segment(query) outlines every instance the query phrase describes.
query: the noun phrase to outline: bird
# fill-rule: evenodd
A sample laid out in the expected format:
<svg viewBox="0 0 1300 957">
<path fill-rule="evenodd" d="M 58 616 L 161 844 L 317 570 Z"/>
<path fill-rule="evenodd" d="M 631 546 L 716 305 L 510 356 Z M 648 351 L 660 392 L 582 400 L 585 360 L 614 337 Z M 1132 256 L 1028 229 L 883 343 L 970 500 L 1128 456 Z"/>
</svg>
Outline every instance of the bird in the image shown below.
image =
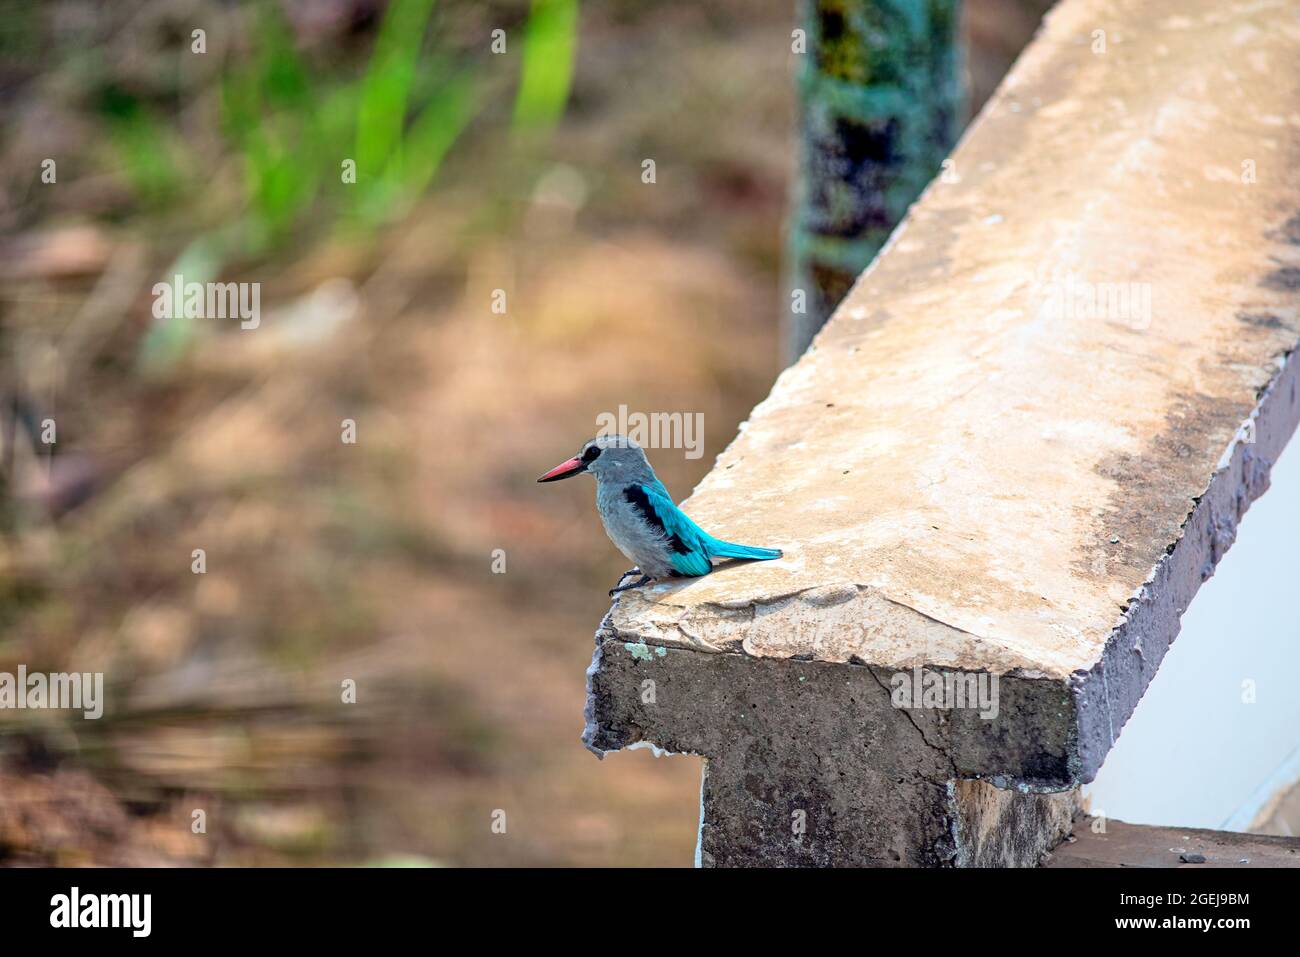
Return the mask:
<svg viewBox="0 0 1300 957">
<path fill-rule="evenodd" d="M 554 482 L 589 472 L 597 482 L 597 509 L 609 539 L 635 566 L 640 579 L 611 589 L 609 596 L 665 578 L 706 576 L 713 568 L 712 558 L 771 560 L 783 557 L 782 550 L 726 542 L 708 534 L 674 504 L 669 492 L 656 475 L 640 445 L 621 435 L 600 435 L 586 442 L 579 453 L 537 478 L 538 483 Z"/>
</svg>

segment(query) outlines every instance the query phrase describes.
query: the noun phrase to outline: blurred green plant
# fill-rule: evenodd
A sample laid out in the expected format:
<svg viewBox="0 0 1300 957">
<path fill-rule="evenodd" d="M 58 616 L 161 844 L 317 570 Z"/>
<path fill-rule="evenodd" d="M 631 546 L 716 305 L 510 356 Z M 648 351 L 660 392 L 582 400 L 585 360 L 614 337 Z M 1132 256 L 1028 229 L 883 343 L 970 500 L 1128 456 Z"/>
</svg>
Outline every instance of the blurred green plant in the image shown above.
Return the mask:
<svg viewBox="0 0 1300 957">
<path fill-rule="evenodd" d="M 246 237 L 276 245 L 296 226 L 332 176 L 347 184 L 340 207 L 343 217 L 369 228 L 399 217 L 433 181 L 446 156 L 487 103 L 492 79 L 481 65 L 458 66 L 435 42 L 433 52 L 423 53 L 435 0 L 392 0 L 383 17 L 366 70 L 360 78 L 346 82 L 313 73 L 306 66 L 277 5 L 261 6 L 257 50 L 223 77 L 221 92 L 223 132 L 242 157 L 245 192 L 252 221 Z M 577 0 L 533 0 L 526 24 L 514 122 L 518 126 L 549 127 L 561 116 L 568 97 L 577 32 Z"/>
<path fill-rule="evenodd" d="M 435 179 L 447 155 L 500 89 L 502 79 L 483 62 L 452 51 L 437 38 L 427 39 L 435 0 L 392 0 L 383 16 L 365 70 L 355 78 L 310 66 L 295 45 L 293 33 L 278 4 L 264 0 L 258 6 L 253 50 L 226 67 L 219 81 L 220 130 L 239 160 L 243 208 L 193 238 L 166 275 L 180 273 L 197 281 L 215 280 L 231 257 L 259 257 L 286 243 L 312 214 L 318 227 L 330 222 L 366 232 L 401 217 Z M 563 114 L 570 92 L 578 25 L 578 0 L 532 0 L 523 29 L 518 84 L 510 123 L 533 139 L 551 129 Z M 184 170 L 201 164 L 184 161 L 182 144 L 158 118 L 125 93 L 107 97 L 103 110 L 113 131 L 112 143 L 139 199 L 159 208 L 184 195 Z M 164 374 L 187 350 L 196 326 L 162 322 L 154 325 L 142 342 L 138 357 L 144 370 Z"/>
<path fill-rule="evenodd" d="M 261 42 L 247 62 L 239 63 L 224 76 L 221 85 L 222 131 L 241 153 L 245 190 L 252 210 L 271 237 L 281 237 L 315 196 L 320 180 L 319 151 L 325 124 L 312 99 L 307 71 L 295 48 L 291 35 L 277 7 L 265 4 L 260 7 L 258 37 Z"/>
<path fill-rule="evenodd" d="M 232 58 L 216 80 L 220 133 L 238 161 L 241 208 L 236 212 L 214 211 L 219 220 L 201 238 L 217 272 L 232 255 L 259 256 L 285 243 L 313 210 L 329 221 L 369 229 L 398 218 L 431 186 L 450 151 L 491 102 L 503 79 L 487 58 L 455 50 L 431 28 L 436 0 L 391 0 L 383 14 L 372 50 L 360 75 L 350 76 L 335 63 L 327 67 L 310 63 L 298 49 L 293 32 L 278 2 L 258 0 L 249 52 Z M 156 211 L 175 206 L 199 177 L 212 173 L 210 158 L 193 155 L 159 104 L 151 104 L 117 83 L 109 83 L 100 95 L 99 112 L 108 129 L 107 146 L 141 204 Z M 519 74 L 511 121 L 515 129 L 546 132 L 561 118 L 569 96 L 577 38 L 578 0 L 532 0 L 523 27 L 519 58 Z M 333 182 L 347 188 L 329 190 Z"/>
</svg>

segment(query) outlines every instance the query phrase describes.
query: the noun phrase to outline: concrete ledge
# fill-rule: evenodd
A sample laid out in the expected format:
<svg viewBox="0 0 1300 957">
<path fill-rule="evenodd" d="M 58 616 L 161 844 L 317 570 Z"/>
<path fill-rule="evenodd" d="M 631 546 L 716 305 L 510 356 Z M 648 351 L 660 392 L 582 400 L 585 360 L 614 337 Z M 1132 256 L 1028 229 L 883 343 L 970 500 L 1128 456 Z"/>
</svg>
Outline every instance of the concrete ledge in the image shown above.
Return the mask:
<svg viewBox="0 0 1300 957">
<path fill-rule="evenodd" d="M 784 548 L 782 561 L 721 568 L 705 578 L 628 592 L 616 601 L 597 635 L 586 741 L 600 752 L 643 741 L 707 756 L 700 859 L 705 863 L 970 863 L 986 857 L 1028 864 L 1057 841 L 1074 789 L 1094 776 L 1178 632 L 1179 616 L 1231 544 L 1238 523 L 1300 419 L 1295 350 L 1300 323 L 1300 10 L 1283 0 L 1227 7 L 1212 0 L 1155 0 L 1118 9 L 1099 0 L 1063 0 L 952 157 L 956 182 L 934 182 L 798 364 L 786 371 L 684 508 L 719 536 Z M 911 669 L 1000 678 L 1001 713 L 990 722 L 958 709 L 892 708 L 891 681 Z M 795 801 L 822 810 L 800 845 L 784 835 Z M 976 825 L 994 819 L 1015 838 L 1002 843 Z M 1001 787 L 1008 796 L 982 800 L 972 780 Z M 640 701 L 644 680 L 655 681 L 655 704 Z"/>
</svg>

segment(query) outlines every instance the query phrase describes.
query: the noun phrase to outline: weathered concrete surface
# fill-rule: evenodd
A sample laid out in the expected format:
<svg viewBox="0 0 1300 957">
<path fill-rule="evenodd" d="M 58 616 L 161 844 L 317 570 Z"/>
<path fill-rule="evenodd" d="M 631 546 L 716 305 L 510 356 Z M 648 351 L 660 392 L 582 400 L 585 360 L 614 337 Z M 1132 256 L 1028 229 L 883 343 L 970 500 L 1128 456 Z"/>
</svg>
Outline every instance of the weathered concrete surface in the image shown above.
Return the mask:
<svg viewBox="0 0 1300 957">
<path fill-rule="evenodd" d="M 905 710 L 891 705 L 889 672 L 869 666 L 753 658 L 740 654 L 707 654 L 609 639 L 600 642 L 590 673 L 586 744 L 600 753 L 644 742 L 668 752 L 705 754 L 699 857 L 704 865 L 870 866 L 1035 865 L 1043 852 L 1064 836 L 1078 807 L 1076 791 L 1048 795 L 959 780 L 997 767 L 1008 783 L 1060 779 L 1074 744 L 1062 687 L 1013 678 L 1000 685 L 1000 716 L 986 721 L 973 711 Z"/>
<path fill-rule="evenodd" d="M 1003 740 L 1025 742 L 1025 756 L 988 752 L 989 765 L 964 764 L 955 778 L 1018 774 L 1032 765 L 1037 788 L 1068 789 L 1093 777 L 1177 634 L 1179 616 L 1234 538 L 1236 526 L 1300 418 L 1295 350 L 1300 331 L 1300 6 L 1288 1 L 1153 0 L 1140 5 L 1064 0 L 953 155 L 954 182 L 934 182 L 803 358 L 783 376 L 684 507 L 716 535 L 784 548 L 783 560 L 724 568 L 703 579 L 627 592 L 615 603 L 597 639 L 603 648 L 631 641 L 690 651 L 694 669 L 711 675 L 715 656 L 730 662 L 727 681 L 777 681 L 820 662 L 852 684 L 853 662 L 882 673 L 919 665 L 994 673 L 1039 685 L 1062 713 L 1044 742 L 1009 730 Z M 792 786 L 807 770 L 783 746 L 760 760 L 736 715 L 722 709 L 734 691 L 703 682 L 683 712 L 657 724 L 686 739 L 690 720 L 720 720 L 700 746 L 715 776 L 750 754 L 753 774 Z M 849 739 L 906 731 L 894 718 L 856 713 L 833 750 L 842 758 Z M 773 690 L 759 707 L 797 717 L 812 701 Z M 931 859 L 946 859 L 936 803 L 913 823 L 936 841 Z M 820 711 L 784 738 L 786 745 L 830 732 Z M 932 786 L 945 763 L 905 749 Z M 1103 293 L 1100 305 L 1076 298 L 1086 282 Z M 893 767 L 884 746 L 869 750 L 872 766 Z M 945 755 L 979 753 L 955 738 Z M 855 813 L 835 795 L 843 827 Z M 706 776 L 704 833 L 712 827 Z M 887 854 L 878 838 L 861 854 Z"/>
<path fill-rule="evenodd" d="M 1056 868 L 1135 867 L 1206 867 L 1219 868 L 1300 867 L 1300 838 L 1293 838 L 1198 829 L 1135 825 L 1113 820 L 1106 821 L 1104 832 L 1094 830 L 1094 818 L 1083 816 L 1074 823 L 1072 839 L 1063 843 L 1046 858 L 1043 866 Z"/>
</svg>

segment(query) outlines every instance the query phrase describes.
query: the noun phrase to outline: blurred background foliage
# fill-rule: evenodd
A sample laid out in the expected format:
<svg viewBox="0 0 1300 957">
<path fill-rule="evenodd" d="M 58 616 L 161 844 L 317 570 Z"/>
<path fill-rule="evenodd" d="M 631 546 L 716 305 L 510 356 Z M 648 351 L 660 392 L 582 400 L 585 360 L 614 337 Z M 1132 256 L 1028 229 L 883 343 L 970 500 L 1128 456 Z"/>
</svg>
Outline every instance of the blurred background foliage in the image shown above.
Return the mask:
<svg viewBox="0 0 1300 957">
<path fill-rule="evenodd" d="M 794 155 L 793 6 L 783 0 L 576 3 L 572 0 L 170 0 L 0 2 L 0 671 L 104 671 L 109 691 L 104 718 L 90 722 L 62 712 L 0 711 L 0 863 L 127 864 L 688 864 L 693 857 L 700 763 L 637 751 L 597 762 L 579 744 L 591 635 L 625 562 L 605 541 L 583 483 L 538 488 L 532 480 L 594 432 L 597 413 L 629 409 L 704 413 L 705 457 L 659 449 L 651 458 L 675 496 L 685 497 L 777 374 L 782 234 Z M 966 11 L 973 105 L 979 105 L 1033 30 L 1044 4 L 1035 0 L 971 0 Z M 262 321 L 154 319 L 152 286 L 179 273 L 187 280 L 260 283 Z M 38 441 L 45 419 L 58 423 L 53 446 Z M 656 159 L 657 183 L 641 182 L 643 159 Z M 340 442 L 342 420 L 356 422 L 356 445 Z M 357 682 L 356 704 L 339 700 L 347 679 Z M 192 832 L 194 810 L 206 811 L 206 834 Z M 492 832 L 494 811 L 507 812 L 506 834 Z M 192 572 L 194 549 L 205 550 L 206 571 Z"/>
</svg>

